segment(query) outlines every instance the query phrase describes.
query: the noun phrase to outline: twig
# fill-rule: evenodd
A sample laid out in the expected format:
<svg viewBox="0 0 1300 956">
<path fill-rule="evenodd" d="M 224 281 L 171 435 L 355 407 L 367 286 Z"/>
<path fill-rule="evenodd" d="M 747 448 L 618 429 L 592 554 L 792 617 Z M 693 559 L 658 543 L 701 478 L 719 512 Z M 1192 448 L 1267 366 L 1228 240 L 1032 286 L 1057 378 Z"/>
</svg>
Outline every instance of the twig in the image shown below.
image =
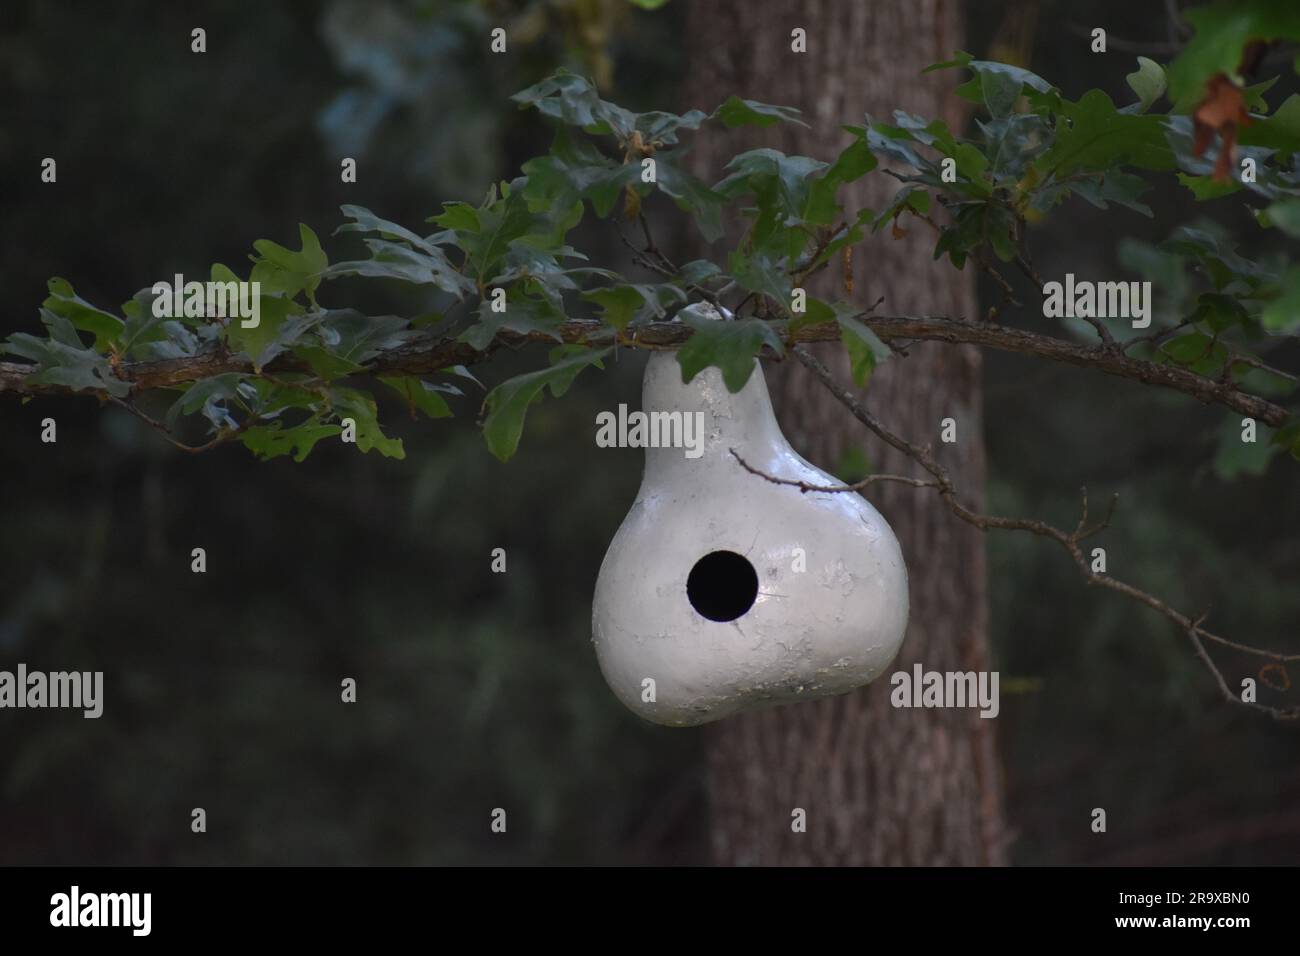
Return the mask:
<svg viewBox="0 0 1300 956">
<path fill-rule="evenodd" d="M 972 510 L 960 501 L 949 473 L 933 456 L 929 448 L 916 445 L 893 433 L 869 412 L 859 399 L 840 384 L 824 364 L 803 347 L 795 346 L 791 352 L 855 417 L 879 438 L 919 464 L 934 479 L 909 481 L 916 487 L 933 487 L 946 505 L 958 518 L 982 530 L 997 529 L 1026 531 L 1055 541 L 1068 553 L 1088 583 L 1114 590 L 1162 614 L 1187 634 L 1198 654 L 1211 672 L 1223 696 L 1233 703 L 1267 713 L 1279 720 L 1300 719 L 1300 705 L 1285 708 L 1245 701 L 1231 691 L 1221 671 L 1204 648 L 1205 640 L 1278 663 L 1300 661 L 1300 654 L 1284 654 L 1239 643 L 1217 635 L 1203 628 L 1204 615 L 1194 619 L 1178 611 L 1159 598 L 1117 578 L 1092 570 L 1081 546 L 1082 541 L 1109 526 L 1118 496 L 1112 497 L 1106 518 L 1089 528 L 1086 488 L 1083 493 L 1082 515 L 1073 532 L 1067 532 L 1039 520 L 987 515 Z M 778 484 L 790 484 L 790 480 L 774 478 L 745 465 L 746 469 Z M 858 490 L 848 485 L 816 489 L 828 492 Z"/>
<path fill-rule="evenodd" d="M 811 484 L 800 480 L 775 477 L 755 468 L 746 462 L 735 449 L 731 447 L 730 453 L 745 470 L 776 484 L 785 485 L 798 488 L 801 493 L 824 493 L 855 492 L 863 490 L 873 484 L 881 482 L 892 482 L 905 484 L 914 487 L 938 487 L 937 483 L 929 480 L 906 476 L 883 474 L 872 474 L 855 483 L 835 486 L 826 486 Z"/>
<path fill-rule="evenodd" d="M 190 445 L 177 439 L 166 425 L 154 419 L 131 403 L 116 397 L 110 397 L 111 402 L 117 405 L 159 432 L 172 445 L 182 451 L 192 454 L 199 454 L 232 440 L 253 424 L 256 419 L 250 418 L 234 429 L 224 428 L 212 439 L 201 445 Z"/>
<path fill-rule="evenodd" d="M 1013 261 L 1023 274 L 1040 290 L 1044 287 L 1044 281 L 1025 255 L 1020 252 Z M 1100 319 L 1092 316 L 1080 316 L 1094 328 L 1105 347 L 1112 349 L 1118 348 L 1111 332 Z"/>
</svg>

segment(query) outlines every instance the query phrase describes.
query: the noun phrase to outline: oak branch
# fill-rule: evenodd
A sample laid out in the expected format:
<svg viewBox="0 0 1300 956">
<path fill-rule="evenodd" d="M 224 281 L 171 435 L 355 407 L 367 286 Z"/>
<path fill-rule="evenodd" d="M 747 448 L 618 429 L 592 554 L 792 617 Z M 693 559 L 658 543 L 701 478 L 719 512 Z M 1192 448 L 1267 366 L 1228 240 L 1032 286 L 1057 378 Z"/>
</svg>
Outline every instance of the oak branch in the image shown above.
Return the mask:
<svg viewBox="0 0 1300 956">
<path fill-rule="evenodd" d="M 1209 378 L 1180 367 L 1131 357 L 1113 343 L 1087 345 L 992 323 L 960 321 L 942 317 L 880 316 L 865 315 L 860 319 L 884 342 L 898 349 L 912 342 L 933 341 L 973 345 L 1055 361 L 1181 392 L 1207 404 L 1217 404 L 1276 428 L 1290 418 L 1289 410 L 1246 392 L 1228 378 Z M 531 342 L 557 342 L 604 345 L 614 342 L 622 346 L 649 349 L 675 349 L 692 335 L 691 327 L 672 321 L 634 326 L 617 333 L 607 325 L 591 320 L 571 320 L 548 332 L 521 333 L 502 330 L 488 347 L 480 350 L 453 339 L 429 338 L 415 341 L 377 355 L 366 363 L 370 372 L 386 374 L 426 374 L 457 365 L 480 363 L 502 348 L 515 348 Z M 218 349 L 179 359 L 120 363 L 115 372 L 135 392 L 181 385 L 224 373 L 255 373 L 250 359 Z M 24 363 L 0 362 L 0 390 L 29 395 L 74 393 L 68 386 L 28 382 L 33 366 Z M 840 329 L 834 322 L 804 327 L 785 337 L 788 345 L 840 340 Z M 281 356 L 264 368 L 266 372 L 311 371 L 307 365 L 290 356 Z"/>
</svg>

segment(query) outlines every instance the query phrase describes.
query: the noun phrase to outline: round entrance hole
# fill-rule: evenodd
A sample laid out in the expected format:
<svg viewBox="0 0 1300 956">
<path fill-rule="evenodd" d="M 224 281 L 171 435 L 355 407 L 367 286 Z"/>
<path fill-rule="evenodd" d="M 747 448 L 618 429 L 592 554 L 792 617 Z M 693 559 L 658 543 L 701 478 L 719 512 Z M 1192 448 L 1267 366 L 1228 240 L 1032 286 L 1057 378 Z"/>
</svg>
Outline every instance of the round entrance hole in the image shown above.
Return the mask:
<svg viewBox="0 0 1300 956">
<path fill-rule="evenodd" d="M 704 617 L 714 621 L 727 622 L 738 619 L 752 607 L 758 593 L 758 576 L 752 564 L 743 556 L 731 551 L 715 551 L 706 555 L 696 562 L 688 577 L 687 586 L 688 597 L 693 608 Z"/>
</svg>

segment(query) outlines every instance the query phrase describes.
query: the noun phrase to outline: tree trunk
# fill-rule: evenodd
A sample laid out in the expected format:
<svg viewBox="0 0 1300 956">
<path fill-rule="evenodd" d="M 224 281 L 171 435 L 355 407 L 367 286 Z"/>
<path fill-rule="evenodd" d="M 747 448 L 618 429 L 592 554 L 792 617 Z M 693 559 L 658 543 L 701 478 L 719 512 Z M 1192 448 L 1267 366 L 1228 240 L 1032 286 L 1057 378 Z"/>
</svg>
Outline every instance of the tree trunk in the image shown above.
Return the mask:
<svg viewBox="0 0 1300 956">
<path fill-rule="evenodd" d="M 1001 775 L 991 719 L 980 719 L 975 710 L 894 709 L 887 675 L 870 687 L 846 696 L 759 711 L 722 721 L 707 732 L 713 859 L 724 864 L 982 865 L 1004 863 Z M 951 96 L 952 73 L 921 75 L 923 66 L 949 57 L 962 41 L 960 9 L 954 0 L 810 0 L 694 0 L 689 9 L 686 103 L 709 110 L 729 95 L 800 107 L 810 127 L 784 125 L 757 135 L 782 151 L 830 159 L 848 142 L 840 124 L 862 124 L 864 112 L 887 119 L 895 108 L 962 125 L 960 103 Z M 931 491 L 886 484 L 870 495 L 900 540 L 910 573 L 911 615 L 907 637 L 893 670 L 989 670 L 985 556 L 981 535 L 952 516 Z M 980 504 L 984 475 L 980 357 L 972 347 L 920 343 L 877 369 L 866 393 L 869 407 L 904 438 L 932 444 L 968 502 Z M 899 240 L 887 228 L 855 249 L 854 301 L 866 305 L 884 295 L 884 312 L 974 317 L 973 274 L 931 259 L 935 237 L 926 223 L 911 219 Z M 834 468 L 847 448 L 864 448 L 873 471 L 916 474 L 909 460 L 875 440 L 796 362 L 767 370 L 781 425 L 796 449 L 821 467 Z M 877 172 L 849 188 L 846 209 L 881 208 L 899 184 Z M 711 182 L 729 155 L 749 145 L 735 135 L 700 143 L 695 162 Z M 841 275 L 821 275 L 811 293 L 844 299 Z M 819 355 L 848 383 L 847 359 L 839 348 L 820 347 Z M 939 443 L 940 421 L 956 420 L 957 444 Z M 807 832 L 792 833 L 792 809 L 807 810 Z M 791 52 L 793 29 L 806 30 L 807 53 Z"/>
</svg>

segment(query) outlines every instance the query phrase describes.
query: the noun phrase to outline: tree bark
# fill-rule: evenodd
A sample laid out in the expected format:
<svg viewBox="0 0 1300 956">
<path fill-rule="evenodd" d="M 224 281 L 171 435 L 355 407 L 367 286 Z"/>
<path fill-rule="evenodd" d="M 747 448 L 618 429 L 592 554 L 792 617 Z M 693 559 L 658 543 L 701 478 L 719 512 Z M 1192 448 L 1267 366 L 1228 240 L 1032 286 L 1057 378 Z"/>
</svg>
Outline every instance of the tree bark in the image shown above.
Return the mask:
<svg viewBox="0 0 1300 956">
<path fill-rule="evenodd" d="M 887 677 L 851 695 L 759 711 L 722 721 L 707 732 L 713 859 L 722 864 L 993 865 L 1005 863 L 1001 775 L 992 720 L 979 718 L 974 710 L 894 709 Z M 839 125 L 862 123 L 864 113 L 885 118 L 896 108 L 963 125 L 951 74 L 920 74 L 922 68 L 962 47 L 961 16 L 956 0 L 810 0 L 694 0 L 688 12 L 686 102 L 708 110 L 729 95 L 800 107 L 810 127 L 787 124 L 762 133 L 766 145 L 829 160 L 849 141 Z M 869 495 L 898 535 L 910 573 L 911 615 L 906 641 L 893 670 L 989 670 L 985 548 L 981 535 L 952 516 L 935 496 L 902 486 L 887 486 Z M 865 395 L 870 408 L 904 438 L 932 445 L 967 500 L 979 507 L 984 477 L 980 355 L 970 345 L 917 344 L 876 371 Z M 974 317 L 974 276 L 932 259 L 934 236 L 925 224 L 912 219 L 899 240 L 883 229 L 855 249 L 855 302 L 865 306 L 884 296 L 883 312 Z M 834 468 L 848 447 L 865 449 L 873 471 L 917 474 L 907 458 L 872 439 L 802 367 L 789 361 L 767 373 L 779 418 L 795 449 L 822 467 Z M 898 183 L 875 172 L 848 189 L 847 209 L 881 208 Z M 712 182 L 731 153 L 750 145 L 733 136 L 698 142 L 696 160 L 700 173 Z M 840 348 L 820 346 L 819 356 L 848 382 L 847 359 Z M 845 298 L 840 275 L 823 275 L 814 294 Z M 957 443 L 939 444 L 940 421 L 955 419 Z M 806 30 L 807 53 L 791 51 L 793 29 Z M 792 832 L 793 809 L 806 810 L 807 832 Z"/>
</svg>

